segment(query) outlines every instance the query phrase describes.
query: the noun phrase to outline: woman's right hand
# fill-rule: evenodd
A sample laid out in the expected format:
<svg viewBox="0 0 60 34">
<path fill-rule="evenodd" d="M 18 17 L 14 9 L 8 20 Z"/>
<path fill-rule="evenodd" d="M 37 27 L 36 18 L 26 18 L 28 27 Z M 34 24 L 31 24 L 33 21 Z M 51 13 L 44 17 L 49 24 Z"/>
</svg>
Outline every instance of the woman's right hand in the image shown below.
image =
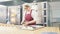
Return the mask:
<svg viewBox="0 0 60 34">
<path fill-rule="evenodd" d="M 24 20 L 20 23 L 23 24 L 24 24 L 25 20 Z"/>
<path fill-rule="evenodd" d="M 20 23 L 23 24 L 23 22 Z"/>
</svg>

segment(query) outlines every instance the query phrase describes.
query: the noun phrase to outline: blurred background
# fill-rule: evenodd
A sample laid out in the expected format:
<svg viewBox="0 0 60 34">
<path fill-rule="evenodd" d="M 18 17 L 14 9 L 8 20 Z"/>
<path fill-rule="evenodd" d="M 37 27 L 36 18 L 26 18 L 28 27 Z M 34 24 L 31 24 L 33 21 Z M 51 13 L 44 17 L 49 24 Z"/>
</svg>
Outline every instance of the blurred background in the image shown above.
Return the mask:
<svg viewBox="0 0 60 34">
<path fill-rule="evenodd" d="M 17 8 L 18 10 L 17 11 L 19 11 L 17 12 L 17 16 L 19 16 L 19 17 L 16 17 L 16 18 L 19 18 L 17 20 L 20 20 L 18 21 L 18 24 L 20 24 L 21 21 L 22 21 L 22 8 L 21 7 L 22 7 L 22 6 L 24 3 L 33 3 L 35 1 L 37 3 L 37 2 L 44 2 L 47 1 L 48 4 L 48 16 L 47 15 L 48 19 L 47 19 L 48 20 L 47 23 L 48 23 L 48 26 L 59 26 L 60 23 L 60 0 L 0 0 L 0 23 L 6 23 L 10 21 L 11 18 L 9 17 L 12 15 L 9 16 L 9 13 L 12 13 L 8 11 L 13 10 L 9 8 L 10 6 L 15 6 L 16 7 L 16 6 L 21 6 L 21 7 L 19 7 Z M 21 8 L 21 9 L 18 9 L 18 8 Z M 12 18 L 15 18 L 15 17 L 12 17 Z M 13 13 L 12 14 L 13 14 Z M 20 21 L 20 22 L 19 21 Z"/>
</svg>

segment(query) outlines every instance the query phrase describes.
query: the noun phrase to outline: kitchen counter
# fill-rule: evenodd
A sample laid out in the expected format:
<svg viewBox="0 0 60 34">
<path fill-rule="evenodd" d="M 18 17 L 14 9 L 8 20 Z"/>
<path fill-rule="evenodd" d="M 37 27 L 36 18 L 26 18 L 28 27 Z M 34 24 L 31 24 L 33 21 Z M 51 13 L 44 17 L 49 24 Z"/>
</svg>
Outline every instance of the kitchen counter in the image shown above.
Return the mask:
<svg viewBox="0 0 60 34">
<path fill-rule="evenodd" d="M 9 24 L 0 24 L 0 34 L 41 34 L 43 32 L 58 32 L 56 33 L 60 34 L 59 28 L 57 27 L 46 27 L 40 28 L 36 30 L 30 31 L 32 30 L 23 30 L 16 26 L 12 24 L 13 25 Z"/>
</svg>

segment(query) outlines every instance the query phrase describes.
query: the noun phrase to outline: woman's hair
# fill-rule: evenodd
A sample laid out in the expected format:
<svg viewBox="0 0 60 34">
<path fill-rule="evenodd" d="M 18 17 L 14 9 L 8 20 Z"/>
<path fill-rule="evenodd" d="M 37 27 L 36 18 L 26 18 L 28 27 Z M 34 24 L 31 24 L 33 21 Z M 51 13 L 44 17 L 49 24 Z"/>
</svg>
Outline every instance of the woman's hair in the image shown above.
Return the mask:
<svg viewBox="0 0 60 34">
<path fill-rule="evenodd" d="M 30 6 L 29 5 L 25 5 L 25 9 L 29 8 Z"/>
<path fill-rule="evenodd" d="M 25 5 L 25 7 L 31 7 L 29 5 Z"/>
</svg>

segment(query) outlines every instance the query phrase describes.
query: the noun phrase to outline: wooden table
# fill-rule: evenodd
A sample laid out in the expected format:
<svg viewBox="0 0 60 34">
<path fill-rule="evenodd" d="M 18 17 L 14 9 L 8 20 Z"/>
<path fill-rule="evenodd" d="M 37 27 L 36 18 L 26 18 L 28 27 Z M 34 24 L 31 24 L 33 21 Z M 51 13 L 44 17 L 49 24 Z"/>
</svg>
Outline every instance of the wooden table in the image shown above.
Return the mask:
<svg viewBox="0 0 60 34">
<path fill-rule="evenodd" d="M 8 29 L 8 28 L 7 29 L 5 28 L 1 30 L 0 28 L 0 34 L 41 34 L 43 32 L 58 32 L 56 33 L 60 34 L 59 28 L 57 27 L 46 27 L 38 29 L 33 31 L 27 30 L 23 30 L 18 27 L 17 27 L 14 25 L 7 24 L 10 25 L 6 27 L 10 27 L 13 27 Z M 0 27 L 2 25 L 7 25 L 5 24 L 0 24 Z M 5 27 L 6 26 L 4 26 L 4 27 Z M 6 29 L 6 30 L 5 31 L 5 29 Z"/>
</svg>

